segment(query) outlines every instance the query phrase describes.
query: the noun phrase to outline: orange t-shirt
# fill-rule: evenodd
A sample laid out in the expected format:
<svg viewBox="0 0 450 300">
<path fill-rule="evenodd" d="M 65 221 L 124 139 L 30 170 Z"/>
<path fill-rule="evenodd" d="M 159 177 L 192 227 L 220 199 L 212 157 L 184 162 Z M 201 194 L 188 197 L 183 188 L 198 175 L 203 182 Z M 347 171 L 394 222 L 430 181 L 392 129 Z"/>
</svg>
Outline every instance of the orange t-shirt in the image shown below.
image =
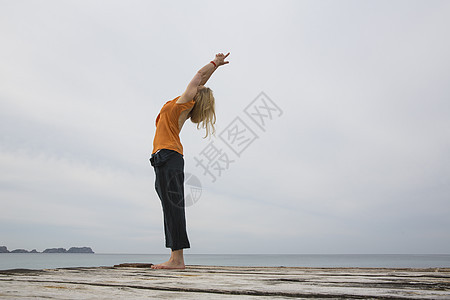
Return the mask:
<svg viewBox="0 0 450 300">
<path fill-rule="evenodd" d="M 194 99 L 186 103 L 176 103 L 180 96 L 179 96 L 174 99 L 167 102 L 162 108 L 159 114 L 156 119 L 156 130 L 154 139 L 153 144 L 153 149 L 152 154 L 162 149 L 166 149 L 173 150 L 183 155 L 183 148 L 179 137 L 180 129 L 178 124 L 180 115 L 182 111 L 192 108 L 195 104 Z"/>
</svg>

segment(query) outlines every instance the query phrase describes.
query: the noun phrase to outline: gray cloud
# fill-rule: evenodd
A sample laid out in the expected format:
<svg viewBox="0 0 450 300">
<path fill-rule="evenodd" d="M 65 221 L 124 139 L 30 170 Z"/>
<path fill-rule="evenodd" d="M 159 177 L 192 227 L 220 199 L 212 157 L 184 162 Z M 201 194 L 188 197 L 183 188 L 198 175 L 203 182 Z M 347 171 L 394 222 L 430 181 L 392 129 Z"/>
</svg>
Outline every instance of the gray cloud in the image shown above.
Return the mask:
<svg viewBox="0 0 450 300">
<path fill-rule="evenodd" d="M 161 106 L 181 93 L 197 69 L 210 60 L 215 52 L 231 51 L 230 64 L 216 72 L 208 84 L 214 91 L 217 100 L 218 134 L 237 116 L 243 117 L 260 137 L 238 158 L 217 138 L 212 140 L 236 161 L 213 184 L 193 160 L 209 143 L 191 122 L 185 125 L 182 134 L 187 171 L 201 179 L 204 191 L 199 202 L 188 209 L 188 229 L 195 253 L 448 253 L 450 175 L 449 148 L 450 80 L 449 4 L 444 1 L 421 1 L 261 2 L 209 2 L 201 1 L 172 3 L 139 1 L 129 2 L 100 1 L 83 3 L 73 1 L 11 2 L 4 4 L 0 14 L 0 32 L 2 39 L 0 71 L 0 158 L 1 235 L 9 248 L 47 248 L 37 240 L 45 240 L 53 246 L 71 246 L 72 241 L 87 242 L 98 252 L 158 253 L 164 251 L 160 203 L 153 188 L 153 171 L 148 163 L 154 131 L 154 120 Z M 283 109 L 283 115 L 267 124 L 265 133 L 246 119 L 243 110 L 262 90 Z"/>
</svg>

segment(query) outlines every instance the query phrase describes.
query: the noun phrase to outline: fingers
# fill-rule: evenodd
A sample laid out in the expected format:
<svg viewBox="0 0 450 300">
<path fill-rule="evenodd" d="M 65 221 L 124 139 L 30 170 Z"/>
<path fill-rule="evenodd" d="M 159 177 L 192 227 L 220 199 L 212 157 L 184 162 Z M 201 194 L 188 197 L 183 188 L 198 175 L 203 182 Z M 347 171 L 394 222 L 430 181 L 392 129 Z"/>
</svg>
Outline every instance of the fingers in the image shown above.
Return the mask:
<svg viewBox="0 0 450 300">
<path fill-rule="evenodd" d="M 229 56 L 230 52 L 228 52 L 225 56 L 223 53 L 219 53 L 215 55 L 218 57 L 222 57 L 225 58 Z"/>
<path fill-rule="evenodd" d="M 225 55 L 222 53 L 220 53 L 216 54 L 216 59 L 217 57 L 220 61 L 220 63 L 219 61 L 220 65 L 228 64 L 229 62 L 230 61 L 225 61 L 225 59 L 229 56 L 230 52 L 229 52 Z"/>
</svg>

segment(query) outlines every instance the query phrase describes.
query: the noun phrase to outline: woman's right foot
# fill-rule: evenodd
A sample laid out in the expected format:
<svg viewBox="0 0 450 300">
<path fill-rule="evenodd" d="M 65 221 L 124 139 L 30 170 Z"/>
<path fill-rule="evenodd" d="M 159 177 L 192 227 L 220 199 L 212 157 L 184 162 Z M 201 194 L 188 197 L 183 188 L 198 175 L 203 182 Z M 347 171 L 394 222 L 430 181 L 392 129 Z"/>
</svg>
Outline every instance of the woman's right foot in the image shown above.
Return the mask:
<svg viewBox="0 0 450 300">
<path fill-rule="evenodd" d="M 153 269 L 185 269 L 185 265 L 184 262 L 178 262 L 171 260 L 168 261 L 160 264 L 150 266 Z"/>
</svg>

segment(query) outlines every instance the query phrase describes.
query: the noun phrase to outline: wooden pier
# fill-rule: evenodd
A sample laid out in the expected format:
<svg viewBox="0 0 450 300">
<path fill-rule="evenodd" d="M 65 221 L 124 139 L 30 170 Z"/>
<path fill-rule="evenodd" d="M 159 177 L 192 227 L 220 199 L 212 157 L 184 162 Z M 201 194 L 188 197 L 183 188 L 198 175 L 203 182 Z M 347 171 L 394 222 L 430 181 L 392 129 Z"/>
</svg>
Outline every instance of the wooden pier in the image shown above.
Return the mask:
<svg viewBox="0 0 450 300">
<path fill-rule="evenodd" d="M 311 268 L 289 267 L 232 267 L 210 266 L 189 266 L 184 270 L 153 270 L 147 265 L 123 265 L 112 267 L 71 268 L 36 270 L 23 269 L 0 271 L 0 299 L 29 299 L 34 297 L 38 299 L 290 299 L 295 298 L 342 299 L 450 299 L 450 268 L 430 269 L 349 268 Z"/>
</svg>

